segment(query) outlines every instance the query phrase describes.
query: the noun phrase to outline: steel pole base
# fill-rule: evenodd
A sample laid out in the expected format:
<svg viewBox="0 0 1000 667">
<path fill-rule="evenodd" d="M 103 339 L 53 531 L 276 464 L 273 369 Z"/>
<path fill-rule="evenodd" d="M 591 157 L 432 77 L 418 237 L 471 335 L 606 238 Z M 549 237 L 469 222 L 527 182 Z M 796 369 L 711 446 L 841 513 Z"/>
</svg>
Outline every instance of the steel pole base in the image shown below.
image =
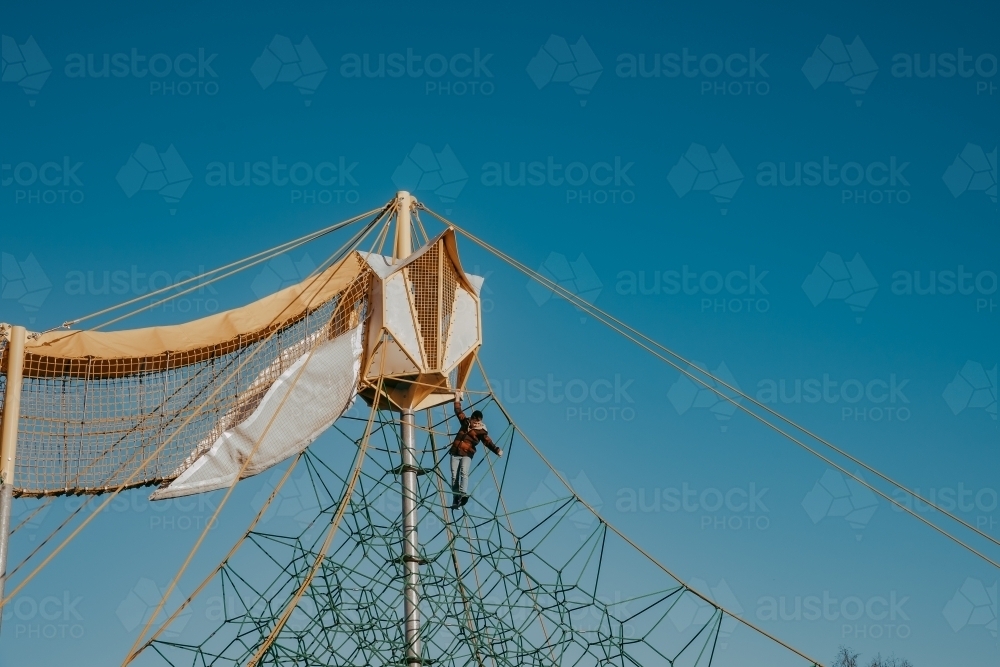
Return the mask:
<svg viewBox="0 0 1000 667">
<path fill-rule="evenodd" d="M 404 553 L 402 557 L 405 570 L 404 591 L 404 633 L 406 649 L 405 663 L 409 665 L 425 664 L 422 657 L 422 643 L 420 635 L 421 620 L 419 607 L 420 597 L 420 570 L 421 558 L 419 550 L 418 527 L 418 504 L 417 469 L 414 424 L 414 415 L 412 410 L 404 410 L 401 415 L 401 447 L 402 511 Z"/>
<path fill-rule="evenodd" d="M 11 532 L 11 519 L 13 496 L 13 485 L 5 484 L 0 487 L 0 629 L 2 629 L 3 607 L 3 600 L 5 593 L 9 540 Z"/>
</svg>

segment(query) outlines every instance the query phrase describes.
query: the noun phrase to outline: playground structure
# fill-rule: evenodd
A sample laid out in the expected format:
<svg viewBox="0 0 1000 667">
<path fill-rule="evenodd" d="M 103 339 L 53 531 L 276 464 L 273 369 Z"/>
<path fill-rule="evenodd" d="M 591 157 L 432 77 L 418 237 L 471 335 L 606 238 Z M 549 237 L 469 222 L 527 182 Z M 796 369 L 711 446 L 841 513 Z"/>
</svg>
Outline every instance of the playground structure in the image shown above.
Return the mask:
<svg viewBox="0 0 1000 667">
<path fill-rule="evenodd" d="M 0 352 L 2 415 L 0 430 L 0 573 L 0 603 L 6 603 L 61 552 L 98 512 L 78 516 L 61 541 L 47 539 L 18 566 L 7 568 L 12 496 L 48 501 L 65 493 L 87 496 L 86 506 L 99 510 L 119 494 L 152 485 L 154 500 L 225 489 L 214 522 L 240 480 L 275 469 L 273 488 L 244 534 L 186 600 L 168 615 L 163 608 L 206 536 L 203 531 L 122 663 L 185 665 L 448 664 L 503 665 L 711 665 L 736 628 L 743 626 L 760 639 L 762 650 L 784 652 L 791 664 L 820 664 L 687 583 L 615 528 L 576 492 L 520 429 L 492 390 L 477 354 L 484 340 L 479 294 L 483 279 L 464 272 L 457 245 L 461 233 L 687 376 L 751 414 L 859 482 L 821 448 L 846 457 L 895 487 L 910 491 L 837 448 L 425 208 L 402 191 L 383 207 L 192 279 L 192 290 L 352 224 L 362 227 L 303 282 L 238 309 L 180 325 L 104 332 L 128 313 L 89 330 L 69 328 L 106 310 L 30 337 L 21 326 L 5 327 Z M 494 440 L 509 454 L 499 463 L 482 456 L 473 471 L 472 502 L 460 512 L 448 509 L 449 482 L 444 460 L 451 435 L 446 407 L 462 389 L 493 425 Z M 171 637 L 171 627 L 197 595 L 221 595 L 225 614 L 216 626 L 196 629 L 199 636 Z M 511 470 L 521 474 L 533 466 L 553 480 L 549 493 L 524 508 L 512 509 L 505 494 Z M 300 509 L 289 521 L 277 522 L 282 495 L 292 486 Z M 440 234 L 429 236 L 420 217 L 424 210 L 446 225 Z M 907 512 L 994 565 L 993 561 L 935 523 Z M 6 578 L 23 572 L 12 592 L 3 590 Z M 899 501 L 865 482 L 876 493 L 905 510 Z M 147 296 L 167 300 L 185 293 L 181 291 Z"/>
</svg>

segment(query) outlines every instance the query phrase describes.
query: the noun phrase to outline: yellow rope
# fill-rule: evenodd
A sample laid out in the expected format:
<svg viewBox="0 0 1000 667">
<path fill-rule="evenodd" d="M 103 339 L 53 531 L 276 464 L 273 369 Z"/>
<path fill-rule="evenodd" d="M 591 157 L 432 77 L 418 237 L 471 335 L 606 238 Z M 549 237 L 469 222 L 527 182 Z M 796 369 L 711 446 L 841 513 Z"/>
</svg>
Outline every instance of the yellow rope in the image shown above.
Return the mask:
<svg viewBox="0 0 1000 667">
<path fill-rule="evenodd" d="M 130 656 L 125 664 L 127 665 L 158 638 L 211 581 L 232 557 L 252 532 L 280 491 L 301 459 L 303 455 L 300 451 L 294 458 L 284 474 L 239 540 L 234 544 L 220 562 L 199 585 L 178 607 L 135 653 Z"/>
<path fill-rule="evenodd" d="M 108 506 L 121 491 L 128 487 L 144 468 L 146 462 L 153 459 L 177 437 L 190 422 L 194 420 L 225 386 L 225 382 L 219 385 L 179 426 L 165 441 L 145 458 L 142 463 L 131 475 L 112 491 L 96 511 L 84 519 L 82 523 L 66 538 L 30 573 L 17 585 L 11 593 L 0 602 L 0 606 L 5 606 L 73 540 L 86 526 Z M 238 366 L 229 376 L 231 380 L 245 365 L 251 361 L 260 350 L 264 349 L 265 345 L 258 345 Z M 122 465 L 127 465 L 136 456 L 134 455 Z M 276 334 L 277 330 L 269 335 L 265 342 Z M 356 242 L 361 243 L 362 238 Z"/>
<path fill-rule="evenodd" d="M 382 372 L 385 368 L 385 359 L 387 355 L 383 354 L 379 367 L 379 377 L 375 389 L 375 396 L 372 401 L 372 408 L 358 450 L 358 454 L 350 480 L 331 523 L 330 528 L 309 573 L 286 607 L 278 621 L 252 659 L 247 663 L 247 667 L 254 667 L 260 660 L 285 626 L 306 590 L 310 585 L 331 544 L 350 501 L 361 472 L 361 465 L 365 459 L 365 453 L 368 449 L 368 441 L 378 409 L 379 398 L 382 394 Z M 383 328 L 380 345 L 384 344 L 386 333 Z"/>
<path fill-rule="evenodd" d="M 354 468 L 349 482 L 337 511 L 333 518 L 326 538 L 308 574 L 268 636 L 255 655 L 248 663 L 247 667 L 255 667 L 273 643 L 287 622 L 305 591 L 310 585 L 326 554 L 349 504 L 360 473 L 367 449 L 373 421 L 378 411 L 378 402 L 382 392 L 382 373 L 385 359 L 387 355 L 383 354 L 381 363 L 379 376 L 368 422 L 360 444 Z M 382 344 L 386 335 L 383 329 Z"/>
<path fill-rule="evenodd" d="M 264 428 L 261 434 L 256 440 L 249 454 L 244 460 L 238 472 L 228 487 L 223 497 L 216 508 L 210 520 L 206 522 L 205 526 L 176 574 L 169 585 L 130 649 L 124 662 L 123 667 L 131 661 L 131 657 L 154 622 L 161 612 L 168 599 L 204 541 L 215 522 L 231 496 L 238 482 L 242 480 L 244 474 L 270 430 L 298 383 L 321 341 L 321 337 L 316 340 L 306 356 L 306 361 L 300 366 L 285 393 Z"/>
</svg>

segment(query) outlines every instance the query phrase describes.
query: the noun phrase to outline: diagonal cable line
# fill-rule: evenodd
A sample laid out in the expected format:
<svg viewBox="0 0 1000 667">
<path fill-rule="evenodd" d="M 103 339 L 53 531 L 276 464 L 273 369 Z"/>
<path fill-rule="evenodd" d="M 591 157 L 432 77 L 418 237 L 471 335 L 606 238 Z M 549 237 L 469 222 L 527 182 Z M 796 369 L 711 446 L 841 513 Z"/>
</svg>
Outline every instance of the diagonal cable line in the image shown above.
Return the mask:
<svg viewBox="0 0 1000 667">
<path fill-rule="evenodd" d="M 429 213 L 524 274 L 555 292 L 621 335 L 661 359 L 686 376 L 729 402 L 883 498 L 978 556 L 995 567 L 1000 568 L 1000 564 L 983 554 L 880 490 L 805 444 L 724 392 L 717 386 L 655 351 L 650 345 L 654 346 L 716 383 L 764 410 L 901 490 L 990 541 L 1000 547 L 1000 541 L 896 481 L 750 396 L 704 369 L 699 368 L 682 356 L 645 335 L 528 267 L 431 210 L 424 207 Z"/>
<path fill-rule="evenodd" d="M 499 400 L 489 383 L 485 369 L 477 355 L 476 361 L 486 384 L 491 398 L 509 422 L 546 466 L 573 495 L 574 499 L 585 507 L 599 522 L 676 581 L 685 589 L 719 611 L 731 617 L 755 631 L 816 665 L 821 664 L 749 621 L 742 618 L 687 584 L 676 574 L 633 541 L 601 515 L 593 506 L 581 497 L 559 471 L 554 467 L 530 438 L 516 423 L 511 415 Z"/>
<path fill-rule="evenodd" d="M 261 262 L 256 261 L 252 264 L 241 266 L 245 262 L 250 262 L 261 258 L 265 261 L 281 253 L 298 247 L 356 222 L 374 213 L 378 213 L 382 209 L 374 209 L 369 211 L 292 240 L 222 266 L 191 277 L 184 280 L 120 303 L 65 322 L 60 327 L 56 327 L 48 331 L 70 327 L 81 322 L 115 311 L 132 304 L 169 291 L 236 267 L 241 267 L 226 276 L 246 269 Z M 203 283 L 198 282 L 196 287 L 200 288 L 219 279 L 218 277 Z M 102 326 L 105 326 L 111 322 L 105 322 Z M 175 294 L 172 299 L 181 294 Z"/>
<path fill-rule="evenodd" d="M 105 509 L 114 499 L 121 492 L 128 487 L 131 482 L 142 470 L 148 461 L 154 458 L 170 444 L 183 428 L 197 417 L 202 409 L 221 391 L 224 385 L 219 385 L 212 393 L 164 442 L 157 447 L 128 478 L 114 488 L 108 496 L 94 512 L 88 516 L 38 565 L 18 584 L 10 594 L 0 601 L 0 606 L 5 606 L 71 542 L 85 529 L 87 525 Z M 383 216 L 382 212 L 359 232 L 350 248 L 352 249 L 362 242 L 364 238 Z M 261 348 L 257 349 L 249 355 L 229 377 L 233 377 L 243 367 L 248 363 Z M 274 336 L 276 332 L 272 332 L 269 336 Z"/>
</svg>

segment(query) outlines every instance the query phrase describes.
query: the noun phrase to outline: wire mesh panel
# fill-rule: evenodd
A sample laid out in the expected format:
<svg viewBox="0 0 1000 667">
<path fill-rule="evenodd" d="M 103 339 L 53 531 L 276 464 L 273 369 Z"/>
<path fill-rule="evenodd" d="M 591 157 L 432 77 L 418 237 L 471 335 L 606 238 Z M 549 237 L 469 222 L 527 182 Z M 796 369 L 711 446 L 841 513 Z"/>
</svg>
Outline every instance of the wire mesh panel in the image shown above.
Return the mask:
<svg viewBox="0 0 1000 667">
<path fill-rule="evenodd" d="M 458 284 L 458 276 L 453 264 L 446 257 L 442 257 L 440 276 L 441 289 L 440 304 L 440 348 L 443 357 L 454 311 L 455 295 Z"/>
<path fill-rule="evenodd" d="M 438 369 L 440 338 L 440 284 L 439 269 L 441 261 L 440 243 L 435 243 L 425 252 L 406 268 L 406 277 L 414 299 L 427 368 Z"/>
<path fill-rule="evenodd" d="M 123 486 L 127 488 L 160 483 L 174 479 L 224 432 L 250 415 L 283 372 L 321 341 L 337 337 L 367 320 L 371 273 L 365 268 L 344 289 L 288 318 L 276 320 L 261 330 L 249 331 L 205 347 L 179 352 L 164 351 L 154 357 L 86 358 L 61 358 L 30 351 L 25 356 L 14 492 L 25 497 L 71 493 L 101 493 Z"/>
</svg>

